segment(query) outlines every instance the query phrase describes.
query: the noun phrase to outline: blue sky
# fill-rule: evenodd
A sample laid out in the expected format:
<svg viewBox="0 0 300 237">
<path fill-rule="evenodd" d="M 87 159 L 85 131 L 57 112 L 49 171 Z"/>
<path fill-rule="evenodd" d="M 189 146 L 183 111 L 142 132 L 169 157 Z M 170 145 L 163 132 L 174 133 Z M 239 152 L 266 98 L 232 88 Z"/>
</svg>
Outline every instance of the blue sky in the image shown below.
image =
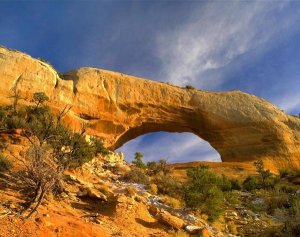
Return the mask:
<svg viewBox="0 0 300 237">
<path fill-rule="evenodd" d="M 155 80 L 168 82 L 180 85 L 191 84 L 198 88 L 212 91 L 241 90 L 265 98 L 287 112 L 298 115 L 300 110 L 300 1 L 158 1 L 128 1 L 124 0 L 100 1 L 12 1 L 0 0 L 0 44 L 23 51 L 35 57 L 42 57 L 49 61 L 61 72 L 84 66 L 91 66 L 125 73 Z M 165 133 L 161 132 L 142 136 L 129 142 L 119 149 L 125 153 L 126 159 L 131 160 L 135 151 L 143 152 L 146 160 L 158 159 L 162 157 L 167 158 L 170 162 L 198 160 L 220 160 L 219 156 L 206 142 L 191 134 Z"/>
</svg>

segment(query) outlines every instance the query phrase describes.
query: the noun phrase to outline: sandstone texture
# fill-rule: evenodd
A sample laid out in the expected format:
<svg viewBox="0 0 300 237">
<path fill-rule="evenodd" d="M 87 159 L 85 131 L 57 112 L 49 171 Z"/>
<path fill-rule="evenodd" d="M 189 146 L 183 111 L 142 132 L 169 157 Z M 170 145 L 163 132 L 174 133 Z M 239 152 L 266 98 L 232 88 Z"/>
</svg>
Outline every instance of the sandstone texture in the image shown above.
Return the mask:
<svg viewBox="0 0 300 237">
<path fill-rule="evenodd" d="M 300 168 L 300 150 L 299 146 L 300 132 L 300 119 L 286 114 L 270 103 L 258 97 L 238 91 L 218 92 L 211 92 L 193 89 L 188 89 L 114 72 L 92 68 L 82 68 L 60 75 L 48 64 L 17 51 L 7 49 L 2 47 L 0 51 L 0 100 L 1 104 L 11 103 L 11 97 L 14 90 L 19 91 L 21 98 L 20 103 L 29 103 L 34 92 L 45 92 L 50 98 L 49 106 L 55 111 L 60 111 L 66 106 L 72 106 L 64 121 L 72 128 L 78 131 L 85 123 L 90 126 L 87 130 L 87 134 L 103 138 L 107 146 L 113 149 L 118 148 L 128 141 L 146 133 L 158 131 L 177 132 L 190 132 L 209 142 L 214 149 L 220 154 L 222 161 L 250 161 L 263 158 L 269 166 L 280 167 Z"/>
</svg>

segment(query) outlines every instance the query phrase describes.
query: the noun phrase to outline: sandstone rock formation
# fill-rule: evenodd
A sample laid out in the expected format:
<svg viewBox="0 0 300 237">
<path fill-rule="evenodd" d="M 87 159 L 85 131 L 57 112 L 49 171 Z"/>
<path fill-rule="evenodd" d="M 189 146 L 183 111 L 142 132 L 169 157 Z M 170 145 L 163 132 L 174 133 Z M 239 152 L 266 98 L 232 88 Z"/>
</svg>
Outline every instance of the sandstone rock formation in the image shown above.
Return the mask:
<svg viewBox="0 0 300 237">
<path fill-rule="evenodd" d="M 300 119 L 296 117 L 287 115 L 270 103 L 258 97 L 238 91 L 220 92 L 211 92 L 192 89 L 186 89 L 175 86 L 99 69 L 93 68 L 81 68 L 67 73 L 61 76 L 48 64 L 17 51 L 0 48 L 0 102 L 3 104 L 11 102 L 12 89 L 18 90 L 22 98 L 20 103 L 29 103 L 34 92 L 43 91 L 51 98 L 50 105 L 54 111 L 62 110 L 67 104 L 73 106 L 65 121 L 74 129 L 79 129 L 82 124 L 86 123 L 91 125 L 87 130 L 88 134 L 105 139 L 106 144 L 113 149 L 118 148 L 128 141 L 146 133 L 158 131 L 179 132 L 190 132 L 209 142 L 220 154 L 222 161 L 251 161 L 257 159 L 262 159 L 279 167 L 300 167 L 300 150 L 299 146 L 300 130 Z"/>
</svg>

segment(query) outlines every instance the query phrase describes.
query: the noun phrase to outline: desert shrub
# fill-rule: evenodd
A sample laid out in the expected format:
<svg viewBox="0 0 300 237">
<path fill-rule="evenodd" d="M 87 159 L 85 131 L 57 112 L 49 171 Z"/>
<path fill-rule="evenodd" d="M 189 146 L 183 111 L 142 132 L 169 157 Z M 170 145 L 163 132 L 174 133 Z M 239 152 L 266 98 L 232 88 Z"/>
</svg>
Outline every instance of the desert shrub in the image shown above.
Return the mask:
<svg viewBox="0 0 300 237">
<path fill-rule="evenodd" d="M 157 186 L 158 192 L 160 194 L 162 194 L 177 198 L 180 198 L 183 194 L 182 184 L 175 178 L 168 175 L 161 175 L 154 178 L 153 181 Z"/>
<path fill-rule="evenodd" d="M 8 158 L 6 157 L 1 153 L 0 154 L 0 172 L 4 172 L 10 170 L 12 168 L 12 164 L 11 164 L 10 160 L 6 159 Z"/>
<path fill-rule="evenodd" d="M 192 90 L 190 89 L 195 89 L 195 87 L 191 85 L 187 85 L 186 84 L 185 89 Z"/>
<path fill-rule="evenodd" d="M 196 208 L 200 210 L 209 216 L 209 220 L 214 221 L 219 217 L 223 210 L 224 196 L 221 188 L 223 184 L 223 178 L 219 177 L 206 166 L 202 166 L 197 167 L 188 169 L 187 174 L 189 179 L 186 186 L 185 191 L 185 196 L 184 198 L 187 206 L 192 208 Z"/>
<path fill-rule="evenodd" d="M 200 207 L 201 211 L 209 215 L 208 220 L 213 221 L 217 220 L 224 210 L 223 207 L 224 199 L 223 192 L 216 186 L 208 190 L 205 199 L 205 203 Z"/>
<path fill-rule="evenodd" d="M 296 192 L 296 188 L 292 186 L 287 185 L 289 184 L 283 184 L 285 185 L 280 185 L 278 189 L 279 190 L 286 193 L 292 194 Z"/>
<path fill-rule="evenodd" d="M 300 236 L 300 195 L 294 195 L 291 201 L 291 209 L 290 207 L 291 213 L 291 219 L 287 221 L 285 225 L 286 227 L 286 231 L 290 237 L 296 237 Z"/>
<path fill-rule="evenodd" d="M 95 150 L 95 154 L 99 154 L 106 155 L 109 153 L 109 150 L 104 146 L 103 141 L 95 138 L 91 138 L 91 143 L 93 147 L 94 145 Z"/>
<path fill-rule="evenodd" d="M 268 207 L 267 206 L 265 202 L 264 201 L 261 203 L 256 203 L 250 202 L 246 203 L 246 207 L 252 211 L 256 213 L 262 213 L 266 212 Z"/>
<path fill-rule="evenodd" d="M 143 161 L 143 154 L 140 152 L 136 152 L 135 154 L 134 161 L 133 159 L 132 164 L 134 164 L 137 168 L 144 169 L 146 168 L 146 166 L 144 162 Z"/>
<path fill-rule="evenodd" d="M 223 174 L 222 176 L 221 183 L 221 190 L 224 191 L 231 191 L 232 189 L 232 184 L 230 180 Z"/>
<path fill-rule="evenodd" d="M 238 192 L 232 191 L 228 192 L 224 192 L 224 194 L 225 200 L 231 204 L 241 204 L 240 195 L 239 196 Z"/>
<path fill-rule="evenodd" d="M 24 127 L 26 123 L 24 119 L 25 118 L 20 117 L 13 115 L 15 116 L 11 116 L 6 119 L 6 128 L 9 129 L 15 129 Z"/>
<path fill-rule="evenodd" d="M 19 172 L 17 176 L 20 182 L 23 182 L 24 191 L 26 192 L 26 197 L 30 197 L 24 205 L 24 209 L 20 213 L 30 212 L 24 218 L 30 217 L 36 210 L 42 202 L 45 196 L 52 193 L 62 192 L 62 187 L 61 176 L 66 168 L 79 166 L 93 158 L 97 152 L 103 152 L 103 146 L 98 143 L 90 143 L 85 140 L 83 133 L 79 134 L 69 130 L 61 124 L 61 120 L 70 108 L 66 107 L 55 116 L 51 112 L 44 102 L 48 100 L 48 96 L 41 92 L 35 93 L 33 101 L 36 105 L 24 107 L 17 106 L 18 99 L 20 98 L 16 89 L 15 89 L 13 105 L 2 108 L 0 114 L 1 125 L 8 128 L 22 128 L 23 135 L 28 138 L 31 145 L 29 149 L 24 154 L 24 169 Z"/>
<path fill-rule="evenodd" d="M 231 181 L 230 179 L 232 189 L 235 190 L 241 190 L 242 189 L 242 185 L 241 181 L 236 179 L 232 179 Z"/>
<path fill-rule="evenodd" d="M 49 100 L 49 97 L 43 92 L 37 92 L 33 94 L 33 100 L 35 104 L 36 108 L 37 108 L 45 102 Z"/>
<path fill-rule="evenodd" d="M 157 161 L 151 161 L 147 163 L 147 173 L 150 175 L 158 175 L 158 174 L 162 175 L 166 175 L 170 173 L 170 169 L 167 164 L 167 161 L 164 159 L 160 159 L 160 160 L 156 162 Z"/>
<path fill-rule="evenodd" d="M 28 200 L 24 203 L 24 207 L 20 214 L 23 215 L 25 212 L 30 211 L 25 217 L 25 219 L 29 218 L 37 209 L 42 202 L 45 196 L 50 193 L 55 192 L 62 189 L 61 188 L 62 172 L 58 172 L 60 171 L 58 162 L 52 155 L 51 149 L 46 144 L 40 145 L 32 144 L 26 153 L 24 161 L 25 163 L 25 169 L 18 172 L 18 180 L 22 183 L 22 187 L 26 194 Z"/>
<path fill-rule="evenodd" d="M 243 188 L 248 191 L 252 191 L 259 188 L 260 187 L 258 182 L 256 178 L 253 176 L 249 176 L 244 180 L 243 184 Z"/>
<path fill-rule="evenodd" d="M 260 234 L 261 237 L 277 237 L 275 236 L 282 237 L 293 237 L 290 235 L 286 235 L 286 233 L 283 233 L 282 230 L 282 226 L 270 226 L 272 227 L 267 227 L 265 230 L 264 228 Z"/>
<path fill-rule="evenodd" d="M 149 163 L 148 161 L 146 165 L 148 172 L 148 173 L 152 175 L 152 174 L 156 174 L 157 166 L 157 165 L 156 161 L 149 161 Z"/>
<path fill-rule="evenodd" d="M 149 184 L 149 177 L 145 174 L 144 170 L 137 168 L 133 168 L 132 170 L 125 174 L 123 178 L 125 181 L 134 183 L 145 184 L 145 185 Z"/>
<path fill-rule="evenodd" d="M 286 169 L 280 169 L 279 172 L 279 176 L 281 179 L 286 178 L 290 175 L 290 171 Z"/>
<path fill-rule="evenodd" d="M 269 214 L 273 214 L 276 209 L 281 209 L 288 208 L 289 204 L 289 195 L 284 192 L 283 192 L 275 190 L 274 191 L 264 192 L 263 191 L 260 195 L 265 201 L 267 208 L 267 213 Z"/>
<path fill-rule="evenodd" d="M 291 201 L 292 205 L 292 207 L 291 208 L 293 216 L 298 217 L 300 218 L 300 195 L 298 194 L 294 196 L 293 197 Z"/>
<path fill-rule="evenodd" d="M 95 155 L 95 151 L 94 147 L 89 144 L 82 135 L 75 133 L 71 134 L 68 146 L 70 149 L 69 162 L 69 167 L 74 168 L 74 167 L 78 167 L 85 163 L 90 161 Z"/>
<path fill-rule="evenodd" d="M 163 203 L 164 203 L 174 208 L 182 208 L 183 206 L 182 200 L 181 202 L 179 199 L 171 197 L 167 195 L 164 195 L 162 199 Z"/>
<path fill-rule="evenodd" d="M 150 192 L 155 195 L 157 194 L 158 190 L 157 185 L 153 183 L 152 182 L 149 186 Z"/>
<path fill-rule="evenodd" d="M 293 170 L 288 177 L 288 181 L 292 183 L 294 183 L 294 181 L 298 179 L 299 177 L 300 179 L 300 170 Z"/>
<path fill-rule="evenodd" d="M 258 172 L 260 179 L 260 184 L 261 188 L 270 189 L 274 189 L 276 184 L 277 184 L 279 180 L 277 177 L 273 177 L 269 169 L 265 169 L 264 166 L 264 164 L 262 160 L 257 160 L 259 161 L 254 162 L 255 168 L 256 166 L 256 171 Z"/>
</svg>

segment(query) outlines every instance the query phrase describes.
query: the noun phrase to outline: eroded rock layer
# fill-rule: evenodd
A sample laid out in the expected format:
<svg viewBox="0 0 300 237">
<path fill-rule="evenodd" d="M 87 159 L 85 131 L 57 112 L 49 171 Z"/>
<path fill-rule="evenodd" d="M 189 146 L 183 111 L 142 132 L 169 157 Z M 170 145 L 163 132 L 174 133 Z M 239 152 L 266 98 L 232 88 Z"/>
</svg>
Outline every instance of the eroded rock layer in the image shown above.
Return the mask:
<svg viewBox="0 0 300 237">
<path fill-rule="evenodd" d="M 258 97 L 238 91 L 220 92 L 211 92 L 192 89 L 188 89 L 109 71 L 92 68 L 81 68 L 67 73 L 61 76 L 48 64 L 17 51 L 0 48 L 0 99 L 2 104 L 11 102 L 12 91 L 16 89 L 20 92 L 21 98 L 20 103 L 29 103 L 34 92 L 45 92 L 50 98 L 49 104 L 55 112 L 61 110 L 67 105 L 73 106 L 65 120 L 73 129 L 79 129 L 84 124 L 89 124 L 88 134 L 103 138 L 108 146 L 114 149 L 119 147 L 128 141 L 143 134 L 157 131 L 180 132 L 190 132 L 209 142 L 219 153 L 223 161 L 249 161 L 257 159 L 263 159 L 270 164 L 280 167 L 300 167 L 300 150 L 299 146 L 300 130 L 300 119 L 296 117 L 287 115 L 270 103 Z"/>
</svg>

